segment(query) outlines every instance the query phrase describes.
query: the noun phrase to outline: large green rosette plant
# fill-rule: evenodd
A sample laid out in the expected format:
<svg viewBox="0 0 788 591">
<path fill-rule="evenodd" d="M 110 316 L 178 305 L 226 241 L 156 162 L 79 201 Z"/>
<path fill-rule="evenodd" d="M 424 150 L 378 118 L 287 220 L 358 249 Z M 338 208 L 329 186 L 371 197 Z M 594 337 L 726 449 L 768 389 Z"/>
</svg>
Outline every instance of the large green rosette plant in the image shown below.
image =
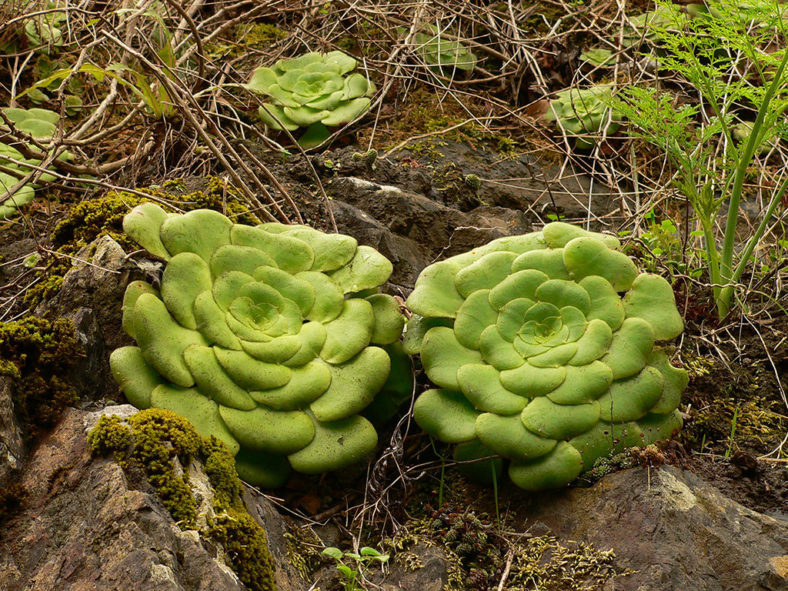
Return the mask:
<svg viewBox="0 0 788 591">
<path fill-rule="evenodd" d="M 268 97 L 269 101 L 259 108 L 260 117 L 272 129 L 293 131 L 302 126 L 308 129 L 298 142 L 307 147 L 316 146 L 329 136 L 328 128 L 351 122 L 365 112 L 370 106 L 370 97 L 375 91 L 375 84 L 360 73 L 348 74 L 356 68 L 357 60 L 340 51 L 333 51 L 325 54 L 314 52 L 292 59 L 280 59 L 272 68 L 262 67 L 255 70 L 250 81 L 244 88 Z"/>
<path fill-rule="evenodd" d="M 422 272 L 406 304 L 415 313 L 405 332 L 405 348 L 411 354 L 419 353 L 427 375 L 438 388 L 426 391 L 417 399 L 414 410 L 416 422 L 434 438 L 456 445 L 454 458 L 463 460 L 495 456 L 509 460 L 509 476 L 520 488 L 536 490 L 563 486 L 591 467 L 596 459 L 616 450 L 667 438 L 683 424 L 676 406 L 689 378 L 684 370 L 673 367 L 656 342 L 676 338 L 684 328 L 669 283 L 655 274 L 639 273 L 632 260 L 618 250 L 619 240 L 560 222 L 548 224 L 542 232 L 498 239 L 479 249 L 431 265 Z M 492 475 L 489 463 L 467 465 L 483 477 Z M 492 466 L 500 473 L 503 461 L 496 459 Z"/>
<path fill-rule="evenodd" d="M 195 210 L 184 215 L 168 214 L 153 203 L 144 203 L 124 217 L 124 231 L 150 253 L 167 261 L 159 289 L 138 280 L 129 285 L 123 301 L 123 328 L 138 344 L 113 351 L 110 361 L 113 373 L 129 401 L 140 409 L 152 407 L 169 409 L 189 419 L 203 436 L 217 436 L 235 454 L 239 474 L 249 482 L 270 487 L 281 485 L 292 469 L 304 473 L 332 472 L 362 459 L 376 447 L 377 435 L 374 426 L 360 415 L 383 388 L 385 396 L 391 365 L 389 354 L 381 347 L 398 343 L 404 322 L 395 299 L 377 292 L 393 270 L 390 262 L 371 247 L 361 246 L 350 236 L 323 233 L 305 226 L 270 223 L 254 226 L 236 224 L 213 210 Z"/>
</svg>

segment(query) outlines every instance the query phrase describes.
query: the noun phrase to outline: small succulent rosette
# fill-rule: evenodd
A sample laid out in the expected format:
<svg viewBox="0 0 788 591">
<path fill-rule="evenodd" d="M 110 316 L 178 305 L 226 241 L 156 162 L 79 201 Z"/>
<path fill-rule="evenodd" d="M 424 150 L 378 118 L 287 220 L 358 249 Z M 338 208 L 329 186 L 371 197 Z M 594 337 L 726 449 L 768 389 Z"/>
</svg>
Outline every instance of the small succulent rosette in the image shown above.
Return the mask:
<svg viewBox="0 0 788 591">
<path fill-rule="evenodd" d="M 298 142 L 307 147 L 319 144 L 329 136 L 328 128 L 351 122 L 364 113 L 370 107 L 370 98 L 376 90 L 374 83 L 360 73 L 348 74 L 356 68 L 357 60 L 340 51 L 334 51 L 324 54 L 314 52 L 292 59 L 280 59 L 272 68 L 262 67 L 255 70 L 250 81 L 244 88 L 268 97 L 270 102 L 266 102 L 259 110 L 260 118 L 272 129 L 293 131 L 302 126 L 308 129 Z"/>
<path fill-rule="evenodd" d="M 372 248 L 360 245 L 350 236 L 323 233 L 305 226 L 266 223 L 255 227 L 235 223 L 211 209 L 169 215 L 153 203 L 144 203 L 124 217 L 124 231 L 150 253 L 167 261 L 159 290 L 140 280 L 129 284 L 123 301 L 123 328 L 138 344 L 113 351 L 110 361 L 113 373 L 129 401 L 139 408 L 157 407 L 174 411 L 191 421 L 203 437 L 214 435 L 234 452 L 239 473 L 248 482 L 267 487 L 281 486 L 292 469 L 306 474 L 337 470 L 363 459 L 378 444 L 375 427 L 359 414 L 373 402 L 388 380 L 392 361 L 383 346 L 398 343 L 405 322 L 393 297 L 376 292 L 392 271 L 392 263 Z"/>
<path fill-rule="evenodd" d="M 676 338 L 683 328 L 670 284 L 658 275 L 639 272 L 630 258 L 618 251 L 619 240 L 556 221 L 540 232 L 498 239 L 481 248 L 429 266 L 421 274 L 406 304 L 415 313 L 405 330 L 404 347 L 410 354 L 420 353 L 426 375 L 438 388 L 425 391 L 415 402 L 414 417 L 423 430 L 437 439 L 454 445 L 457 461 L 493 457 L 509 460 L 509 476 L 518 487 L 535 490 L 564 486 L 612 451 L 665 439 L 683 424 L 677 406 L 688 381 L 686 371 L 673 367 L 656 342 Z M 466 465 L 482 479 L 503 470 L 502 459 Z"/>
<path fill-rule="evenodd" d="M 574 138 L 574 148 L 581 150 L 591 150 L 602 137 L 603 133 L 611 135 L 620 129 L 621 114 L 606 105 L 611 93 L 611 84 L 599 84 L 586 89 L 570 88 L 557 93 L 556 97 L 550 101 L 545 117 L 547 121 L 555 122 L 558 127 L 564 131 L 569 138 Z"/>
<path fill-rule="evenodd" d="M 28 182 L 9 197 L 5 195 L 26 175 L 31 171 L 30 167 L 24 165 L 40 166 L 42 160 L 25 158 L 23 154 L 13 146 L 19 144 L 11 134 L 6 132 L 10 131 L 1 119 L 0 122 L 0 166 L 17 174 L 11 174 L 0 171 L 0 220 L 8 219 L 18 214 L 20 208 L 34 201 L 36 186 Z M 38 108 L 25 109 L 19 108 L 2 108 L 3 113 L 7 119 L 13 123 L 15 129 L 28 134 L 40 142 L 50 140 L 56 131 L 61 115 L 50 110 Z M 54 176 L 45 172 L 38 179 L 42 182 L 50 182 L 55 180 Z M 67 151 L 60 154 L 58 160 L 69 160 L 73 156 Z"/>
</svg>

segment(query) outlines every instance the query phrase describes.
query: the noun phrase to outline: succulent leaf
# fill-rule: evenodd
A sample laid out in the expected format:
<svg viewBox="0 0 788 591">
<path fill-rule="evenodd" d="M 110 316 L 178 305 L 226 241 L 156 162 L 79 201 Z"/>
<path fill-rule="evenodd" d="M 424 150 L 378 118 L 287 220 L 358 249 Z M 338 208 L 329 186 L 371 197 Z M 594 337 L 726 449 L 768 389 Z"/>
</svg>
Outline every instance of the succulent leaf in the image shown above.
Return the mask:
<svg viewBox="0 0 788 591">
<path fill-rule="evenodd" d="M 123 327 L 139 346 L 120 348 L 110 356 L 113 374 L 130 401 L 139 407 L 164 407 L 189 419 L 203 436 L 215 435 L 236 453 L 239 474 L 261 486 L 280 486 L 292 469 L 309 473 L 339 469 L 362 458 L 374 449 L 378 437 L 372 424 L 360 415 L 384 389 L 388 414 L 411 395 L 412 381 L 410 363 L 397 363 L 396 368 L 408 376 L 392 376 L 388 350 L 369 344 L 389 345 L 398 342 L 405 322 L 393 297 L 375 292 L 388 278 L 393 267 L 382 255 L 346 236 L 324 234 L 308 227 L 265 224 L 255 227 L 240 225 L 213 211 L 198 210 L 185 215 L 167 214 L 154 204 L 143 204 L 128 214 L 123 224 L 133 238 L 168 262 L 162 276 L 160 292 L 144 282 L 130 282 L 123 303 Z M 348 65 L 337 58 L 337 69 Z"/>
<path fill-rule="evenodd" d="M 361 416 L 356 415 L 334 422 L 320 422 L 313 418 L 315 429 L 315 436 L 307 446 L 288 456 L 289 462 L 296 471 L 311 474 L 340 469 L 346 466 L 360 461 L 373 450 L 377 443 L 377 434 L 373 425 Z"/>
<path fill-rule="evenodd" d="M 128 346 L 117 349 L 110 355 L 110 368 L 128 400 L 136 407 L 143 410 L 149 408 L 151 404 L 151 396 L 154 389 L 159 385 L 164 383 L 163 379 L 145 361 L 139 347 Z"/>
<path fill-rule="evenodd" d="M 414 419 L 430 435 L 448 443 L 459 443 L 457 453 L 467 459 L 493 453 L 510 462 L 509 473 L 516 485 L 529 490 L 565 486 L 597 458 L 627 446 L 647 444 L 668 436 L 682 424 L 676 408 L 688 381 L 686 372 L 671 365 L 666 354 L 654 343 L 679 336 L 682 326 L 670 285 L 657 275 L 639 274 L 633 262 L 619 250 L 619 240 L 556 221 L 537 233 L 505 238 L 425 268 L 406 304 L 414 313 L 407 326 L 405 342 L 410 353 L 419 353 L 428 378 L 439 388 L 425 392 L 415 401 Z M 469 471 L 489 480 L 481 468 Z"/>
</svg>

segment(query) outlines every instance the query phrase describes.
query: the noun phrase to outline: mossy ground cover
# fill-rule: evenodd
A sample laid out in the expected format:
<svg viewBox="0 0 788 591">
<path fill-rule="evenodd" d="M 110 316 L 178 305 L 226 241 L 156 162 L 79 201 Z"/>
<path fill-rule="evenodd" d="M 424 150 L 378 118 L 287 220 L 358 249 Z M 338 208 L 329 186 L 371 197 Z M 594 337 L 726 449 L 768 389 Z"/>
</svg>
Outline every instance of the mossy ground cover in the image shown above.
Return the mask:
<svg viewBox="0 0 788 591">
<path fill-rule="evenodd" d="M 77 389 L 67 376 L 84 354 L 78 342 L 71 322 L 63 318 L 52 319 L 36 317 L 26 317 L 19 320 L 8 322 L 0 322 L 0 374 L 10 377 L 12 381 L 12 396 L 17 418 L 28 439 L 32 440 L 43 431 L 54 425 L 63 408 L 77 402 Z"/>
<path fill-rule="evenodd" d="M 188 421 L 169 411 L 158 409 L 149 409 L 131 416 L 125 422 L 115 415 L 103 416 L 89 435 L 89 442 L 94 455 L 112 455 L 125 471 L 140 470 L 181 529 L 197 529 L 198 518 L 196 501 L 189 484 L 189 467 L 193 460 L 201 460 L 214 492 L 212 503 L 215 514 L 207 519 L 207 524 L 200 530 L 200 534 L 221 544 L 230 565 L 243 583 L 252 591 L 270 591 L 274 590 L 273 573 L 273 562 L 268 549 L 265 531 L 247 512 L 242 500 L 243 489 L 234 468 L 234 460 L 228 449 L 215 438 L 203 439 Z"/>
</svg>

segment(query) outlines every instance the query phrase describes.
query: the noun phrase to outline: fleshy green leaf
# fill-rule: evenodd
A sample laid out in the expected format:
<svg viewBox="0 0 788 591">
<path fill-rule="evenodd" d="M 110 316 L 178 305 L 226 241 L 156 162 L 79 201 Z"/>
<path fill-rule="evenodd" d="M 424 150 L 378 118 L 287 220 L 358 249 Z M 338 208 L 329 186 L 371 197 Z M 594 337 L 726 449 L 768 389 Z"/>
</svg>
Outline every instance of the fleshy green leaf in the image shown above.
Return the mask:
<svg viewBox="0 0 788 591">
<path fill-rule="evenodd" d="M 623 300 L 623 304 L 627 317 L 635 317 L 643 319 L 651 325 L 657 340 L 665 340 L 677 337 L 683 331 L 683 322 L 677 310 L 673 291 L 669 283 L 663 278 L 657 275 L 643 273 L 638 276 L 633 283 L 632 288 L 626 294 Z"/>
<path fill-rule="evenodd" d="M 421 394 L 414 405 L 414 417 L 416 421 L 423 430 L 435 438 L 448 443 L 457 443 L 474 439 L 475 435 L 475 422 L 480 413 L 476 411 L 468 400 L 463 395 L 456 391 L 441 389 L 431 389 Z"/>
<path fill-rule="evenodd" d="M 573 481 L 583 470 L 583 461 L 578 451 L 566 442 L 559 442 L 557 446 L 546 456 L 527 462 L 511 462 L 509 469 L 509 475 L 512 481 L 519 487 L 525 490 L 543 490 L 563 487 Z"/>
<path fill-rule="evenodd" d="M 134 333 L 145 360 L 162 376 L 176 385 L 187 388 L 194 385 L 194 380 L 183 358 L 183 351 L 190 345 L 203 345 L 207 344 L 200 333 L 182 327 L 172 319 L 164 303 L 152 294 L 144 293 L 137 298 L 134 308 Z"/>
<path fill-rule="evenodd" d="M 162 242 L 168 251 L 173 255 L 185 252 L 195 253 L 207 263 L 218 248 L 230 243 L 230 230 L 233 225 L 228 218 L 217 212 L 210 210 L 195 210 L 183 215 L 170 216 L 160 225 L 160 233 Z"/>
<path fill-rule="evenodd" d="M 438 317 L 455 318 L 459 307 L 463 304 L 464 300 L 455 287 L 455 277 L 461 269 L 460 265 L 455 262 L 448 260 L 428 266 L 418 277 L 413 291 L 407 299 L 406 304 L 412 311 L 424 317 Z"/>
<path fill-rule="evenodd" d="M 557 444 L 556 440 L 541 437 L 528 430 L 523 424 L 519 414 L 515 416 L 501 416 L 491 413 L 486 413 L 479 416 L 476 421 L 476 432 L 480 441 L 494 452 L 508 459 L 525 461 L 543 456 L 551 451 Z"/>
<path fill-rule="evenodd" d="M 375 319 L 371 304 L 367 300 L 351 299 L 345 301 L 342 313 L 335 319 L 325 324 L 327 338 L 319 355 L 330 364 L 341 364 L 355 356 L 370 343 L 374 329 Z"/>
<path fill-rule="evenodd" d="M 460 367 L 457 374 L 457 379 L 462 392 L 470 403 L 478 410 L 503 415 L 511 415 L 518 414 L 527 404 L 528 400 L 509 391 L 501 384 L 499 372 L 494 367 L 484 364 L 467 364 Z"/>
<path fill-rule="evenodd" d="M 613 334 L 613 338 L 607 355 L 600 360 L 611 368 L 615 380 L 632 376 L 639 372 L 645 365 L 654 345 L 654 333 L 650 324 L 640 318 L 627 318 L 622 325 L 621 329 Z"/>
<path fill-rule="evenodd" d="M 607 393 L 599 398 L 602 419 L 609 422 L 619 422 L 634 421 L 644 417 L 647 413 L 659 400 L 662 394 L 664 381 L 661 373 L 653 367 L 645 367 L 641 372 L 634 376 L 626 379 L 614 382 Z"/>
<path fill-rule="evenodd" d="M 599 421 L 601 402 L 593 401 L 588 403 L 571 405 L 557 405 L 546 397 L 537 397 L 529 403 L 522 412 L 521 419 L 524 425 L 532 432 L 542 437 L 559 440 L 567 440 L 591 429 Z"/>
<path fill-rule="evenodd" d="M 391 296 L 386 294 L 375 294 L 366 298 L 366 299 L 372 306 L 374 318 L 374 328 L 371 340 L 372 343 L 377 344 L 384 345 L 393 343 L 399 340 L 406 320 L 400 311 L 399 305 L 395 299 Z"/>
<path fill-rule="evenodd" d="M 443 388 L 459 390 L 459 384 L 457 380 L 457 372 L 462 365 L 481 362 L 481 355 L 476 351 L 462 346 L 458 341 L 452 328 L 436 327 L 428 331 L 423 341 L 421 353 L 422 361 L 428 376 L 432 382 Z"/>
<path fill-rule="evenodd" d="M 310 408 L 318 420 L 328 422 L 343 419 L 360 412 L 370 404 L 389 376 L 390 362 L 388 355 L 383 349 L 376 347 L 368 347 L 352 359 L 338 366 L 331 365 L 327 366 L 331 374 L 331 382 L 325 393 L 311 404 Z"/>
<path fill-rule="evenodd" d="M 123 229 L 125 233 L 153 255 L 166 260 L 170 258 L 170 254 L 161 241 L 160 228 L 167 218 L 167 213 L 160 207 L 153 203 L 144 203 L 134 208 L 123 220 Z"/>
<path fill-rule="evenodd" d="M 220 406 L 219 411 L 224 422 L 239 444 L 247 449 L 274 454 L 285 455 L 303 448 L 311 442 L 315 435 L 315 428 L 312 419 L 303 411 L 277 411 L 259 407 L 248 410 L 238 410 Z"/>
<path fill-rule="evenodd" d="M 156 387 L 165 381 L 145 361 L 139 347 L 122 347 L 114 351 L 110 356 L 110 365 L 113 375 L 129 402 L 139 409 L 146 409 L 150 407 L 152 392 Z"/>
<path fill-rule="evenodd" d="M 361 416 L 354 416 L 335 422 L 325 423 L 313 420 L 315 427 L 315 436 L 311 443 L 302 449 L 288 456 L 290 463 L 295 470 L 308 474 L 319 473 L 338 469 L 361 460 L 373 451 L 377 443 L 377 434 L 372 424 Z"/>
<path fill-rule="evenodd" d="M 589 276 L 599 276 L 609 281 L 615 291 L 624 291 L 630 288 L 637 274 L 637 269 L 631 259 L 622 253 L 611 249 L 602 242 L 590 237 L 578 237 L 568 242 L 563 250 L 563 256 L 564 262 L 573 279 L 578 282 Z"/>
</svg>

